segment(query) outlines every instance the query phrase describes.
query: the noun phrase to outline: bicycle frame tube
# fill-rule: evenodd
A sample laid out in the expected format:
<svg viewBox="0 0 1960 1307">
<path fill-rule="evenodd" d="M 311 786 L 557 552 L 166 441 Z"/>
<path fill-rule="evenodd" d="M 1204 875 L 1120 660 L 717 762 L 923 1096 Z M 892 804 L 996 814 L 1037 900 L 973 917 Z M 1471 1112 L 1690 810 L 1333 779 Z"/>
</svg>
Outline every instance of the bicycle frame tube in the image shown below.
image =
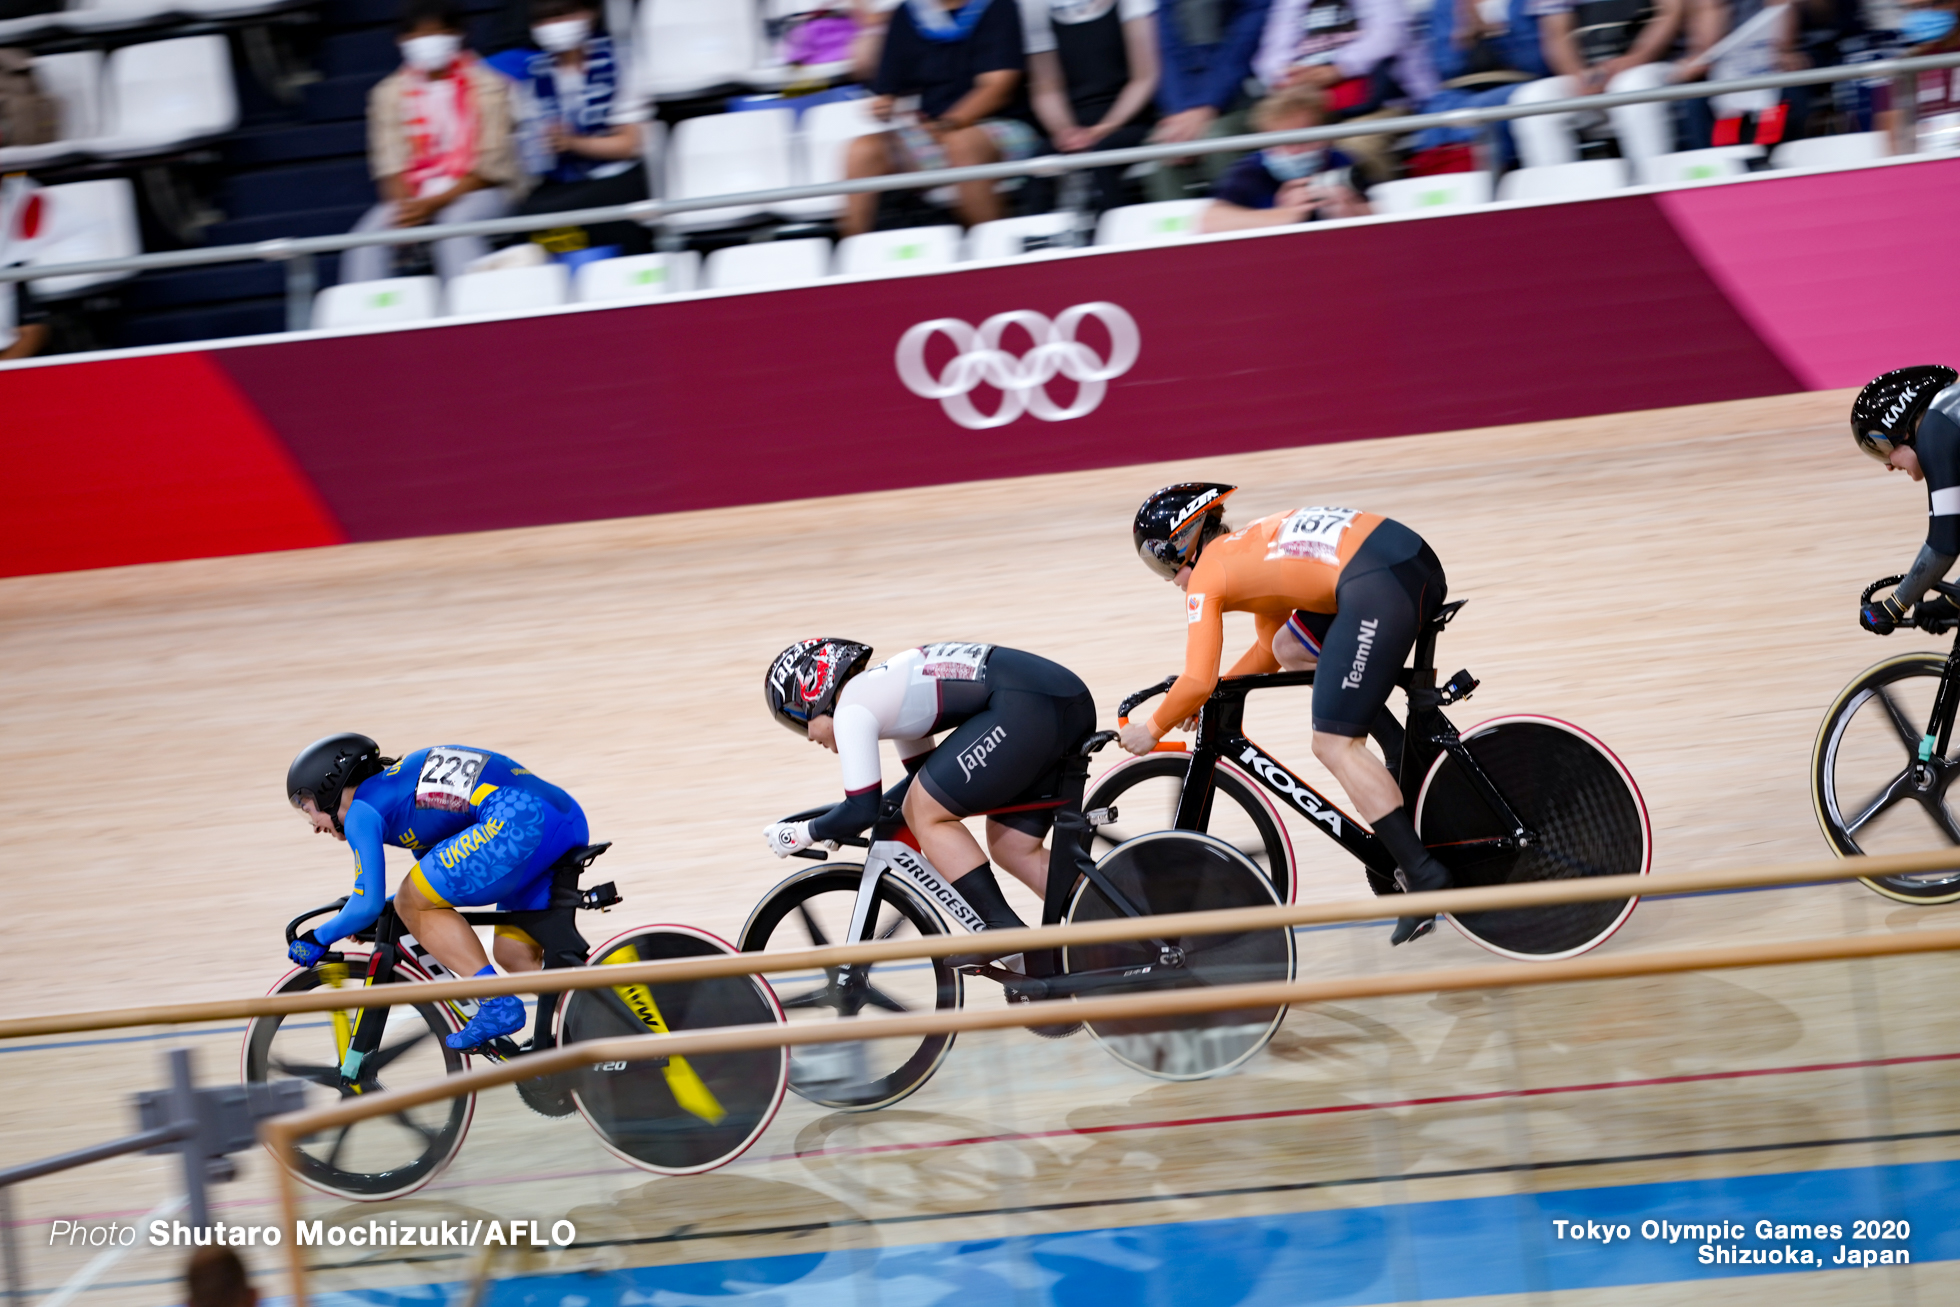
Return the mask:
<svg viewBox="0 0 1960 1307">
<path fill-rule="evenodd" d="M 1960 633 L 1956 633 L 1954 645 L 1949 653 L 1926 732 L 1919 745 L 1917 759 L 1922 764 L 1930 762 L 1933 755 L 1943 758 L 1948 755 L 1957 710 L 1960 706 Z"/>
</svg>

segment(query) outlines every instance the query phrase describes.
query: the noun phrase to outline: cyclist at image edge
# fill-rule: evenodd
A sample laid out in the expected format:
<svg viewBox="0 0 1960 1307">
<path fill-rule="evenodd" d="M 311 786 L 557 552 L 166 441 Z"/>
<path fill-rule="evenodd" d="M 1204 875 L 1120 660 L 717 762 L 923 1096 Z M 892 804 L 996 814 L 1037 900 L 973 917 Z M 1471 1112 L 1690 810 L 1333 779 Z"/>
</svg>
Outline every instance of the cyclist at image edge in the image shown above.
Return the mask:
<svg viewBox="0 0 1960 1307">
<path fill-rule="evenodd" d="M 495 975 L 475 931 L 454 908 L 495 904 L 503 911 L 533 911 L 549 906 L 553 865 L 568 849 L 588 843 L 587 817 L 571 796 L 498 753 L 450 744 L 415 751 L 398 760 L 382 757 L 376 741 L 349 732 L 324 738 L 303 749 L 288 769 L 287 796 L 317 831 L 348 843 L 354 856 L 357 884 L 339 914 L 297 938 L 288 953 L 295 964 L 311 968 L 336 941 L 373 926 L 385 903 L 383 844 L 406 848 L 418 859 L 392 899 L 404 926 L 457 976 Z M 448 1046 L 466 1051 L 523 1026 L 524 1006 L 515 995 L 487 998 L 463 1031 L 447 1036 Z M 542 949 L 516 927 L 498 926 L 493 946 L 497 962 L 511 973 L 541 969 Z"/>
<path fill-rule="evenodd" d="M 1094 700 L 1084 683 L 1065 667 L 1030 653 L 981 643 L 936 643 L 912 648 L 868 669 L 871 647 L 843 639 L 819 638 L 794 643 L 774 660 L 765 677 L 765 703 L 778 722 L 839 755 L 845 800 L 810 820 L 772 823 L 763 834 L 777 857 L 863 832 L 878 816 L 882 785 L 879 740 L 893 740 L 909 776 L 892 790 L 926 860 L 937 869 L 971 868 L 948 881 L 992 930 L 1025 925 L 1006 903 L 987 859 L 962 819 L 986 811 L 988 846 L 996 861 L 1040 897 L 1045 893 L 1048 856 L 1042 842 L 1058 807 L 1061 760 L 1095 730 Z M 952 731 L 936 748 L 932 736 Z"/>
<path fill-rule="evenodd" d="M 1891 370 L 1867 384 L 1854 402 L 1851 423 L 1858 447 L 1888 466 L 1926 483 L 1929 499 L 1928 537 L 1908 571 L 1889 597 L 1861 606 L 1859 617 L 1863 628 L 1883 635 L 1908 622 L 1907 611 L 1917 605 L 1912 621 L 1935 632 L 1960 619 L 1960 610 L 1942 594 L 1924 600 L 1925 591 L 1943 578 L 1960 555 L 1960 384 L 1960 372 L 1946 366 L 1928 365 Z"/>
<path fill-rule="evenodd" d="M 1151 494 L 1136 514 L 1132 538 L 1145 565 L 1186 592 L 1187 624 L 1186 666 L 1153 715 L 1121 728 L 1120 743 L 1133 754 L 1149 753 L 1164 734 L 1195 716 L 1219 681 L 1225 612 L 1246 611 L 1255 616 L 1256 642 L 1225 674 L 1235 676 L 1327 666 L 1312 688 L 1313 753 L 1339 781 L 1358 812 L 1396 860 L 1398 881 L 1406 891 L 1447 889 L 1449 872 L 1425 850 L 1414 830 L 1395 777 L 1365 746 L 1371 731 L 1383 739 L 1390 759 L 1399 764 L 1401 730 L 1385 710 L 1389 695 L 1422 627 L 1444 602 L 1447 586 L 1442 566 L 1431 548 L 1407 526 L 1379 515 L 1326 506 L 1275 513 L 1233 533 L 1224 523 L 1223 504 L 1237 487 L 1187 481 Z M 1434 918 L 1401 917 L 1390 941 L 1399 945 L 1430 931 Z"/>
</svg>

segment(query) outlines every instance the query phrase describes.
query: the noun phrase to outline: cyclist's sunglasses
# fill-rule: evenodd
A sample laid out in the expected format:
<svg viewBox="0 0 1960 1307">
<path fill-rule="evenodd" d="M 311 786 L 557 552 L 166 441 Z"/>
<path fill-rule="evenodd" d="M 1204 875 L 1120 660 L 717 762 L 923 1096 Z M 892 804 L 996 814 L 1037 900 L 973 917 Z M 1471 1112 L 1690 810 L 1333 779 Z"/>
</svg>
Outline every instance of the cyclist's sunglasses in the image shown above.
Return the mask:
<svg viewBox="0 0 1960 1307">
<path fill-rule="evenodd" d="M 1854 428 L 1854 436 L 1860 448 L 1873 458 L 1883 463 L 1888 463 L 1897 443 L 1894 439 L 1872 430 L 1860 430 Z"/>
<path fill-rule="evenodd" d="M 1198 515 L 1171 533 L 1169 540 L 1146 540 L 1139 547 L 1139 556 L 1150 569 L 1168 580 L 1172 579 L 1191 559 L 1204 533 L 1207 521 L 1213 518 L 1216 508 Z"/>
</svg>

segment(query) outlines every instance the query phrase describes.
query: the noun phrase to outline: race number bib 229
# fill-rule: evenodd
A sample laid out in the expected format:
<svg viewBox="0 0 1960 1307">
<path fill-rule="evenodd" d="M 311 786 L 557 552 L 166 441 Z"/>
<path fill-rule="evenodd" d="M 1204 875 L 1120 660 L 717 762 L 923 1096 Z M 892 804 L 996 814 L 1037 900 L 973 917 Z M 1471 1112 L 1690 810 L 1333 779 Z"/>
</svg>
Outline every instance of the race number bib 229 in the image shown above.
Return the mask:
<svg viewBox="0 0 1960 1307">
<path fill-rule="evenodd" d="M 418 779 L 414 799 L 414 807 L 467 813 L 471 807 L 470 798 L 478 784 L 478 778 L 487 759 L 487 753 L 449 746 L 439 746 L 429 750 Z"/>
<path fill-rule="evenodd" d="M 994 646 L 978 643 L 943 642 L 921 646 L 920 651 L 924 660 L 921 672 L 924 676 L 939 679 L 971 681 L 982 679 L 984 666 Z"/>
<path fill-rule="evenodd" d="M 1300 508 L 1287 516 L 1272 540 L 1266 559 L 1295 558 L 1337 564 L 1340 540 L 1357 515 L 1357 510 L 1329 507 Z"/>
</svg>

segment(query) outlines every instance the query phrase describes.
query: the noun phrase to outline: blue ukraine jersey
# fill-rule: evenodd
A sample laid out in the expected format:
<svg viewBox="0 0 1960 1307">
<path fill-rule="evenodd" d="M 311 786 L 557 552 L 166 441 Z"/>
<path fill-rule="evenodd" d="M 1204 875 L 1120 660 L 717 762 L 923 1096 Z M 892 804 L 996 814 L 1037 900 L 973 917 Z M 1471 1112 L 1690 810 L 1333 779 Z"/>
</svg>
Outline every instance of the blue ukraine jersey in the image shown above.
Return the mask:
<svg viewBox="0 0 1960 1307">
<path fill-rule="evenodd" d="M 355 861 L 357 882 L 346 908 L 314 932 L 327 944 L 373 925 L 385 900 L 384 844 L 408 849 L 418 860 L 416 874 L 439 901 L 462 907 L 498 903 L 512 911 L 543 907 L 549 891 L 547 872 L 564 850 L 587 840 L 585 816 L 568 793 L 531 773 L 503 754 L 463 746 L 438 746 L 410 753 L 394 766 L 359 784 L 343 825 Z"/>
</svg>

